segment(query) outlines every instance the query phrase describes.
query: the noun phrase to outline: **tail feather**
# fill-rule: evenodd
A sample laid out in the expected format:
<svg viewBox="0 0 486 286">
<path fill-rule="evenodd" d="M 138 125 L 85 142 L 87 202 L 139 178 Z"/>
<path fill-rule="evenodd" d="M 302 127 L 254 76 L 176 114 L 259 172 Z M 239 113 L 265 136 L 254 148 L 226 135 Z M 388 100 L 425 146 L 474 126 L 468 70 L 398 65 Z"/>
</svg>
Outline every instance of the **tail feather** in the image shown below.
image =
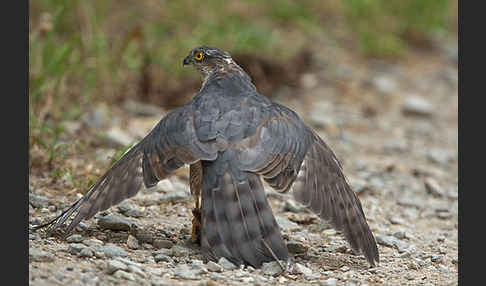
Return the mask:
<svg viewBox="0 0 486 286">
<path fill-rule="evenodd" d="M 206 167 L 203 172 L 208 175 L 204 177 L 202 196 L 202 207 L 201 246 L 203 251 L 210 259 L 215 260 L 224 257 L 237 265 L 244 264 L 256 267 L 261 267 L 262 263 L 277 260 L 287 260 L 288 252 L 273 214 L 266 198 L 261 181 L 257 175 L 251 173 L 229 170 L 223 174 L 214 174 L 211 167 Z M 217 180 L 209 179 L 213 175 L 217 176 Z M 211 186 L 210 181 L 217 185 Z"/>
</svg>

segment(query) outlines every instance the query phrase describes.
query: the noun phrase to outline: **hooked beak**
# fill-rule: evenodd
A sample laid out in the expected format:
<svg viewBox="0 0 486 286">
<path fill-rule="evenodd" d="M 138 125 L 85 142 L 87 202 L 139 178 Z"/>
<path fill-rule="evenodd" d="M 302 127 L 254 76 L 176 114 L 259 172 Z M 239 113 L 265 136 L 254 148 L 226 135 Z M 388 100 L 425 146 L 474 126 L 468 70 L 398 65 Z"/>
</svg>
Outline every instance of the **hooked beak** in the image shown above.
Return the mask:
<svg viewBox="0 0 486 286">
<path fill-rule="evenodd" d="M 192 62 L 191 58 L 189 56 L 185 58 L 184 58 L 183 62 L 183 66 L 188 65 Z"/>
</svg>

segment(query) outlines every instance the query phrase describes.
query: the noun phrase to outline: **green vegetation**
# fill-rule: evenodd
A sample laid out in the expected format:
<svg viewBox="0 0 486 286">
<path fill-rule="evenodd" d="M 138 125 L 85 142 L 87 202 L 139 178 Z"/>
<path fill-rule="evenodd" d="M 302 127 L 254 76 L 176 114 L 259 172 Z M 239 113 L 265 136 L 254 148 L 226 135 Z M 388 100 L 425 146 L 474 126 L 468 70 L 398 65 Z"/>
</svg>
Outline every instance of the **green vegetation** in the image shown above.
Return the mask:
<svg viewBox="0 0 486 286">
<path fill-rule="evenodd" d="M 405 49 L 407 48 L 407 42 L 414 42 L 425 41 L 430 37 L 442 34 L 450 31 L 454 20 L 453 7 L 453 1 L 447 0 L 426 1 L 418 0 L 398 1 L 376 0 L 346 0 L 343 7 L 346 18 L 352 29 L 359 38 L 362 51 L 366 54 L 381 56 L 396 56 Z"/>
<path fill-rule="evenodd" d="M 196 45 L 207 44 L 230 50 L 234 53 L 253 53 L 272 59 L 283 60 L 295 54 L 302 47 L 312 45 L 320 35 L 333 33 L 328 24 L 332 21 L 339 21 L 351 37 L 356 37 L 364 54 L 396 56 L 406 48 L 407 34 L 418 34 L 428 36 L 449 31 L 454 17 L 451 0 L 424 1 L 416 0 L 403 1 L 369 0 L 311 0 L 225 1 L 221 0 L 199 1 L 169 1 L 155 0 L 133 1 L 122 0 L 90 1 L 41 0 L 29 2 L 29 140 L 31 153 L 41 149 L 42 156 L 30 156 L 30 164 L 47 165 L 49 170 L 61 176 L 75 171 L 58 170 L 52 163 L 76 152 L 78 147 L 67 149 L 59 142 L 63 134 L 62 121 L 75 120 L 95 103 L 101 101 L 111 104 L 120 104 L 120 100 L 136 93 L 144 64 L 148 63 L 161 70 L 161 83 L 178 83 L 182 78 L 198 76 L 191 70 L 182 68 L 181 61 L 188 51 Z"/>
</svg>

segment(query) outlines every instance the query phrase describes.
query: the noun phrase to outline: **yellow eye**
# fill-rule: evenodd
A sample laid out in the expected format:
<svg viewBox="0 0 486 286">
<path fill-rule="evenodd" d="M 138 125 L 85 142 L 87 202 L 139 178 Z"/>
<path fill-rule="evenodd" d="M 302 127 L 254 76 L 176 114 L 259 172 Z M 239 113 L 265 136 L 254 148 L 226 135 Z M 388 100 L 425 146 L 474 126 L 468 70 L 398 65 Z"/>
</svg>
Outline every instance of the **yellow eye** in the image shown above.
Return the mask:
<svg viewBox="0 0 486 286">
<path fill-rule="evenodd" d="M 194 55 L 194 59 L 198 61 L 201 61 L 203 58 L 203 54 L 202 52 L 198 52 Z"/>
</svg>

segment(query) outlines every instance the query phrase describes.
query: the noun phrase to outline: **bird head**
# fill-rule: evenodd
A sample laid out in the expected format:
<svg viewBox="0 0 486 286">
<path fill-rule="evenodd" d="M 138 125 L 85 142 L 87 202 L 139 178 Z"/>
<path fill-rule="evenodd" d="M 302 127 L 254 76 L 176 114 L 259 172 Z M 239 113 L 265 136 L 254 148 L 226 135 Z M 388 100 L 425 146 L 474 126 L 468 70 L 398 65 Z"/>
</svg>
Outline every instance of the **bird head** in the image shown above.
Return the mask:
<svg viewBox="0 0 486 286">
<path fill-rule="evenodd" d="M 218 48 L 211 47 L 205 46 L 200 46 L 191 50 L 188 56 L 184 58 L 183 62 L 183 66 L 188 65 L 193 65 L 197 69 L 205 76 L 209 75 L 215 71 L 223 68 L 229 65 L 235 64 L 229 53 Z"/>
</svg>

